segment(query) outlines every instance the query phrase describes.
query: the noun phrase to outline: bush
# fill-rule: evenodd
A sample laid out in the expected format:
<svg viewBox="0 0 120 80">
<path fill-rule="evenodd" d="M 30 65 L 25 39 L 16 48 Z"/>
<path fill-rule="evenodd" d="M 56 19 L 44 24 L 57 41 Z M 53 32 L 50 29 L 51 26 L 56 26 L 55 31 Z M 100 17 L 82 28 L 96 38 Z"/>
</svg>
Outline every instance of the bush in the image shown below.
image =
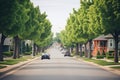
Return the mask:
<svg viewBox="0 0 120 80">
<path fill-rule="evenodd" d="M 108 56 L 105 58 L 109 59 L 114 58 L 114 56 Z"/>
<path fill-rule="evenodd" d="M 97 55 L 96 58 L 99 59 L 103 59 L 104 57 L 104 55 Z"/>
<path fill-rule="evenodd" d="M 82 56 L 85 56 L 85 54 L 86 53 L 82 52 Z"/>
<path fill-rule="evenodd" d="M 114 58 L 114 56 L 110 55 L 112 54 L 108 52 L 107 51 L 106 56 L 107 59 Z"/>
<path fill-rule="evenodd" d="M 104 50 L 103 50 L 102 54 L 105 58 L 106 55 Z"/>
<path fill-rule="evenodd" d="M 12 51 L 8 52 L 3 52 L 3 55 L 6 57 L 10 57 L 14 54 L 13 53 Z"/>
<path fill-rule="evenodd" d="M 99 59 L 103 59 L 104 57 L 103 53 L 102 56 L 98 50 L 98 52 L 96 58 Z"/>
<path fill-rule="evenodd" d="M 109 55 L 112 56 L 114 55 L 114 51 L 109 51 Z"/>
</svg>

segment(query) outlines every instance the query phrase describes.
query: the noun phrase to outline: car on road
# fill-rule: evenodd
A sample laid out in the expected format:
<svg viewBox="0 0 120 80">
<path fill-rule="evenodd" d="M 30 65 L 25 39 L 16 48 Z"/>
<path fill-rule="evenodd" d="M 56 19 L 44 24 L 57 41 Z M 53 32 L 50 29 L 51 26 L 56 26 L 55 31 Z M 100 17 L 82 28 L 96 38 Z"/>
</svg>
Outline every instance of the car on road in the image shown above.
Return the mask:
<svg viewBox="0 0 120 80">
<path fill-rule="evenodd" d="M 64 57 L 67 56 L 71 56 L 69 52 L 70 51 L 68 51 L 64 53 Z"/>
<path fill-rule="evenodd" d="M 50 59 L 50 54 L 46 53 L 43 53 L 41 57 L 41 60 L 46 59 Z"/>
<path fill-rule="evenodd" d="M 62 54 L 65 54 L 67 51 L 67 49 L 61 48 L 60 50 Z"/>
</svg>

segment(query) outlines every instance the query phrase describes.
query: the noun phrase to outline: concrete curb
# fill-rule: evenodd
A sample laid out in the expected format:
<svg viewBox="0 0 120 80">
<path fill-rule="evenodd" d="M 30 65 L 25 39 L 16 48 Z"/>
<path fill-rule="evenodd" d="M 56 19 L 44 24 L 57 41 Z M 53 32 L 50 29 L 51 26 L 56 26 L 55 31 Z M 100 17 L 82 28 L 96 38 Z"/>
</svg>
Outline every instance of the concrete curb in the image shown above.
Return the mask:
<svg viewBox="0 0 120 80">
<path fill-rule="evenodd" d="M 103 66 L 96 64 L 92 62 L 85 61 L 82 59 L 77 59 L 76 57 L 76 60 L 79 60 L 89 64 L 94 65 L 105 70 L 113 73 L 117 75 L 120 75 L 120 71 L 109 67 L 110 66 Z"/>
<path fill-rule="evenodd" d="M 9 75 L 17 70 L 21 69 L 22 67 L 26 65 L 39 58 L 40 57 L 36 57 L 36 58 L 25 61 L 18 63 L 14 65 L 11 65 L 5 68 L 1 69 L 0 70 L 0 78 L 2 78 L 8 75 Z"/>
</svg>

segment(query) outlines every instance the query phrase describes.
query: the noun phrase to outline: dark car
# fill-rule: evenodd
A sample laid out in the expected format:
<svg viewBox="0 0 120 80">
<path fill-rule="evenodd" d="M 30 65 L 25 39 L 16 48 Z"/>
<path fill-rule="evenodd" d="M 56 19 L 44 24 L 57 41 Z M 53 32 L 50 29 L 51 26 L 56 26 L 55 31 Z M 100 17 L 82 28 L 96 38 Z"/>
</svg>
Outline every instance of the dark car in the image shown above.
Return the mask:
<svg viewBox="0 0 120 80">
<path fill-rule="evenodd" d="M 46 53 L 43 53 L 41 57 L 41 60 L 46 59 L 50 59 L 50 55 Z"/>
<path fill-rule="evenodd" d="M 64 56 L 71 56 L 69 52 L 70 51 L 68 51 L 64 53 Z"/>
</svg>

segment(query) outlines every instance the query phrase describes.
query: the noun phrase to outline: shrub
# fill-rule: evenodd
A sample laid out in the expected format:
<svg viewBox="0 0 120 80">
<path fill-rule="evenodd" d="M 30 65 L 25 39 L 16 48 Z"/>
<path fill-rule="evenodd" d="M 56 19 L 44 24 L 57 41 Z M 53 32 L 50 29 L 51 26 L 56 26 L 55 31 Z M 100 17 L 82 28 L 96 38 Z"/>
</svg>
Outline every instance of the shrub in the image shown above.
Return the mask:
<svg viewBox="0 0 120 80">
<path fill-rule="evenodd" d="M 107 56 L 107 60 L 108 59 L 114 58 L 114 56 Z"/>
<path fill-rule="evenodd" d="M 101 55 L 99 51 L 98 52 L 96 58 L 99 59 L 103 59 L 104 57 L 104 55 Z"/>
<path fill-rule="evenodd" d="M 107 59 L 114 58 L 113 54 L 112 56 L 111 53 L 107 52 L 106 55 L 106 57 Z"/>
<path fill-rule="evenodd" d="M 114 51 L 109 51 L 109 55 L 112 56 L 114 55 Z"/>
<path fill-rule="evenodd" d="M 3 52 L 3 55 L 6 57 L 10 57 L 14 54 L 13 53 L 12 51 L 8 52 Z"/>
<path fill-rule="evenodd" d="M 102 55 L 97 55 L 96 58 L 99 59 L 103 59 L 105 57 Z"/>
<path fill-rule="evenodd" d="M 106 55 L 104 50 L 103 50 L 102 54 L 105 58 Z"/>
<path fill-rule="evenodd" d="M 86 53 L 82 52 L 82 56 L 85 56 L 85 54 Z"/>
</svg>

